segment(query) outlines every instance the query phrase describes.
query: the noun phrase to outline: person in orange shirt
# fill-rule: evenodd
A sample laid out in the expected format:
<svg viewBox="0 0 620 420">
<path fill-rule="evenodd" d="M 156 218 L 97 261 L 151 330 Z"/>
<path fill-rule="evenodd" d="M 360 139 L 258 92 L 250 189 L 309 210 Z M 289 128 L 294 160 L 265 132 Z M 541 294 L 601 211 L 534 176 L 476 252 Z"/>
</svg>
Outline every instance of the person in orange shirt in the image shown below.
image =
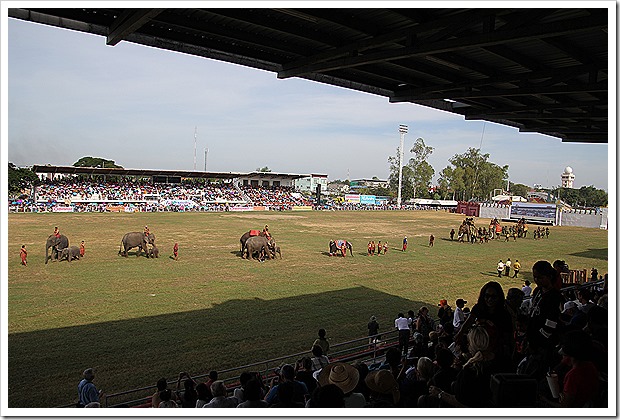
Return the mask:
<svg viewBox="0 0 620 420">
<path fill-rule="evenodd" d="M 21 264 L 25 266 L 27 266 L 27 251 L 25 245 L 22 245 L 20 252 Z"/>
<path fill-rule="evenodd" d="M 80 257 L 84 257 L 85 251 L 85 242 L 83 241 L 81 241 L 80 248 Z"/>
</svg>

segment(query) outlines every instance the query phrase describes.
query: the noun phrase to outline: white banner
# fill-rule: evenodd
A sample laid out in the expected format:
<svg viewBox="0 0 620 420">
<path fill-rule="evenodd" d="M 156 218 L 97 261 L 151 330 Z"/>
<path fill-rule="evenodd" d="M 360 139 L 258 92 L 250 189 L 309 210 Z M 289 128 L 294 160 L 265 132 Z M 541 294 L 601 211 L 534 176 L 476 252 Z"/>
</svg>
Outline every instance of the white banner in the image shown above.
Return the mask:
<svg viewBox="0 0 620 420">
<path fill-rule="evenodd" d="M 56 206 L 51 210 L 54 212 L 74 212 L 73 207 L 69 206 Z"/>
</svg>

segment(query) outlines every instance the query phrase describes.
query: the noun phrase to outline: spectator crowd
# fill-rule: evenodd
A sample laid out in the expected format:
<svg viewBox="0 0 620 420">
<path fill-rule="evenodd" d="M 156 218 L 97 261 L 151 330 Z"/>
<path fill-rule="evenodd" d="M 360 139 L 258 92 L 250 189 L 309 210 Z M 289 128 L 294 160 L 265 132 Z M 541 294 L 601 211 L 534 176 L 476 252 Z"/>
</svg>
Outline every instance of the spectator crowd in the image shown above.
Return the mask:
<svg viewBox="0 0 620 420">
<path fill-rule="evenodd" d="M 373 315 L 368 323 L 368 348 L 379 346 L 384 352 L 384 357 L 372 363 L 357 361 L 348 362 L 331 356 L 330 343 L 325 329 L 320 329 L 307 355 L 290 364 L 284 364 L 267 376 L 251 371 L 243 371 L 239 377 L 224 381 L 212 370 L 205 382 L 196 381 L 186 372 L 180 372 L 175 389 L 169 389 L 169 382 L 163 377 L 157 383 L 157 389 L 145 407 L 225 408 L 428 408 L 465 407 L 474 408 L 497 407 L 569 407 L 574 408 L 607 407 L 608 313 L 606 283 L 584 284 L 578 287 L 562 287 L 561 265 L 538 260 L 532 268 L 534 284 L 525 281 L 523 287 L 504 290 L 500 283 L 491 280 L 482 286 L 477 300 L 470 309 L 465 299 L 456 299 L 454 310 L 446 299 L 441 299 L 435 312 L 425 305 L 414 311 L 402 312 L 388 325 L 398 332 L 398 344 L 386 341 L 387 330 L 380 332 L 379 320 Z M 99 394 L 92 382 L 92 370 L 88 370 L 78 388 L 81 407 L 98 401 Z M 497 392 L 501 385 L 511 389 L 510 393 Z"/>
</svg>

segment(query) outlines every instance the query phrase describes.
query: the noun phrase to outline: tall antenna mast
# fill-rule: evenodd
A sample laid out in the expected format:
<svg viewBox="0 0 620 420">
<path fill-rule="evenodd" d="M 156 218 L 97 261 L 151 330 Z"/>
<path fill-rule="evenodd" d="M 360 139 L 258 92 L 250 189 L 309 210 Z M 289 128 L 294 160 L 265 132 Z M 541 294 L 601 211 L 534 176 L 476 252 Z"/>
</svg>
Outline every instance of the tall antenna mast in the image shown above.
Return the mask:
<svg viewBox="0 0 620 420">
<path fill-rule="evenodd" d="M 197 135 L 197 127 L 195 127 L 194 140 L 194 156 L 193 169 L 195 172 L 196 168 L 196 153 Z"/>
</svg>

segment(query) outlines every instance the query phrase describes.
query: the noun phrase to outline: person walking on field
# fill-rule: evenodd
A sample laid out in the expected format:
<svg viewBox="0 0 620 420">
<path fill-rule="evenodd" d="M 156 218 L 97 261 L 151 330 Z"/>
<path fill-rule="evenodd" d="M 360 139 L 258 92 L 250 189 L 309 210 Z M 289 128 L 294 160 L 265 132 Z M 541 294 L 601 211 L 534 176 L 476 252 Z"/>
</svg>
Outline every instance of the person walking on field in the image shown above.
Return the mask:
<svg viewBox="0 0 620 420">
<path fill-rule="evenodd" d="M 178 250 L 179 248 L 178 243 L 175 242 L 173 249 L 174 260 L 178 260 Z"/>
<path fill-rule="evenodd" d="M 453 227 L 450 232 L 450 239 L 453 240 L 454 240 L 455 231 Z"/>
<path fill-rule="evenodd" d="M 429 238 L 429 247 L 433 247 L 434 246 L 434 242 L 435 238 L 433 234 L 431 234 Z"/>
<path fill-rule="evenodd" d="M 499 260 L 497 267 L 498 277 L 502 277 L 502 274 L 504 270 L 505 265 L 504 264 L 502 261 L 503 260 Z"/>
<path fill-rule="evenodd" d="M 505 276 L 508 277 L 509 277 L 511 267 L 512 263 L 510 259 L 511 258 L 508 258 L 505 264 Z"/>
<path fill-rule="evenodd" d="M 408 243 L 407 236 L 405 236 L 403 240 L 402 250 L 403 252 L 406 251 Z"/>
<path fill-rule="evenodd" d="M 513 278 L 517 278 L 518 274 L 520 270 L 521 265 L 517 259 L 513 265 L 513 269 L 514 273 Z"/>
<path fill-rule="evenodd" d="M 85 241 L 81 241 L 80 248 L 80 258 L 84 257 L 85 253 Z"/>
<path fill-rule="evenodd" d="M 384 255 L 387 254 L 388 248 L 388 242 L 386 242 L 388 241 L 384 242 L 383 247 L 383 251 Z"/>
<path fill-rule="evenodd" d="M 27 253 L 26 246 L 24 245 L 22 245 L 20 252 L 21 263 L 22 265 L 27 266 Z"/>
</svg>

